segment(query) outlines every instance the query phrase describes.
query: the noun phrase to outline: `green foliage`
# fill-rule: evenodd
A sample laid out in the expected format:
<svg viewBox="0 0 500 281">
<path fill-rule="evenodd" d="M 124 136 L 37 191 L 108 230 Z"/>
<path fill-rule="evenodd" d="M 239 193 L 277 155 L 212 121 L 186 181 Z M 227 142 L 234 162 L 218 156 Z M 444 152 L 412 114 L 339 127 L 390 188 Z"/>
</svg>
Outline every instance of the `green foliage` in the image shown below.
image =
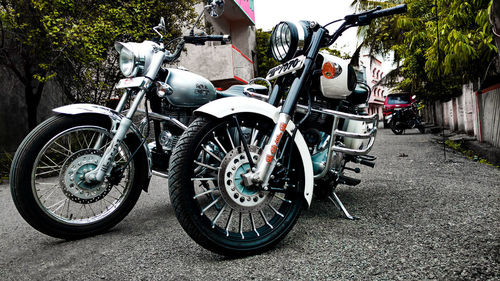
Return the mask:
<svg viewBox="0 0 500 281">
<path fill-rule="evenodd" d="M 1 184 L 3 180 L 7 180 L 9 175 L 10 168 L 12 161 L 12 155 L 6 152 L 4 152 L 0 154 L 0 182 Z"/>
<path fill-rule="evenodd" d="M 271 33 L 270 31 L 264 31 L 261 29 L 256 29 L 256 37 L 257 45 L 256 49 L 257 55 L 258 70 L 257 77 L 266 77 L 268 70 L 280 64 L 272 58 L 272 55 L 268 52 L 269 40 Z"/>
<path fill-rule="evenodd" d="M 400 62 L 399 74 L 404 80 L 398 83 L 398 89 L 418 95 L 421 100 L 446 100 L 461 93 L 461 85 L 470 81 L 476 81 L 484 76 L 488 65 L 497 52 L 488 20 L 488 7 L 493 3 L 489 0 L 437 0 L 437 18 L 436 13 L 435 0 L 406 0 L 408 7 L 408 13 L 398 16 L 379 19 L 360 32 L 366 36 L 364 42 L 374 52 L 386 53 L 390 51 L 394 52 L 395 60 Z M 392 0 L 381 3 L 377 1 L 364 1 L 358 0 L 353 2 L 361 10 L 372 8 L 377 5 L 393 6 L 404 2 L 399 0 Z M 438 27 L 439 29 L 439 47 L 438 44 Z"/>
<path fill-rule="evenodd" d="M 69 99 L 73 101 L 98 103 L 110 97 L 114 85 L 120 77 L 118 66 L 117 54 L 113 47 L 114 41 L 140 41 L 158 36 L 151 29 L 158 24 L 161 16 L 165 17 L 167 37 L 180 36 L 182 25 L 194 17 L 193 6 L 199 0 L 121 0 L 117 1 L 107 0 L 6 0 L 0 2 L 1 39 L 0 46 L 0 63 L 13 71 L 26 88 L 54 79 L 58 82 Z"/>
<path fill-rule="evenodd" d="M 334 49 L 330 47 L 328 48 L 323 48 L 320 50 L 325 51 L 326 51 L 330 53 L 331 55 L 342 58 L 343 59 L 351 59 L 351 56 L 347 53 L 341 51 L 337 49 Z"/>
<path fill-rule="evenodd" d="M 479 161 L 480 163 L 492 166 L 495 166 L 486 159 L 480 157 L 473 151 L 463 147 L 462 143 L 453 141 L 454 140 L 445 140 L 445 145 L 458 152 L 459 152 L 471 160 L 475 161 Z M 496 166 L 496 168 L 500 168 L 500 166 Z"/>
</svg>

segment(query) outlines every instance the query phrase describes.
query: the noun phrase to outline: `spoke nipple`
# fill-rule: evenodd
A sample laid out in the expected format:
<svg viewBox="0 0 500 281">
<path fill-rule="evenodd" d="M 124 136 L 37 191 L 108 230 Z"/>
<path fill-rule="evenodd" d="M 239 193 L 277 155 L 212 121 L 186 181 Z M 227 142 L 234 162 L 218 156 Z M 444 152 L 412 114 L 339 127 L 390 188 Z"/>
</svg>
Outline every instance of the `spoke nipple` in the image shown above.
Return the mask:
<svg viewBox="0 0 500 281">
<path fill-rule="evenodd" d="M 256 172 L 256 168 L 254 166 L 252 169 L 252 172 Z"/>
<path fill-rule="evenodd" d="M 247 201 L 251 201 L 251 198 L 249 197 L 247 197 Z"/>
<path fill-rule="evenodd" d="M 233 187 L 232 186 L 231 191 L 235 191 L 235 188 Z"/>
<path fill-rule="evenodd" d="M 270 176 L 271 179 L 275 179 L 275 176 L 273 175 Z"/>
<path fill-rule="evenodd" d="M 264 185 L 263 190 L 267 191 L 269 189 L 267 188 L 269 187 L 265 186 Z"/>
</svg>

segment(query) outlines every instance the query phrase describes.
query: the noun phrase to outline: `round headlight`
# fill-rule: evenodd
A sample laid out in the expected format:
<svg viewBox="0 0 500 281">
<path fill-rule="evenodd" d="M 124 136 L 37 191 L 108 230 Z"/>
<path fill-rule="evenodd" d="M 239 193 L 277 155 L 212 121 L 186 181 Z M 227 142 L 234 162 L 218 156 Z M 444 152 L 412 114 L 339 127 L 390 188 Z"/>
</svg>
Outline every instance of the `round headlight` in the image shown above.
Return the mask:
<svg viewBox="0 0 500 281">
<path fill-rule="evenodd" d="M 126 48 L 122 48 L 120 54 L 120 68 L 124 76 L 129 77 L 134 76 L 137 71 L 135 60 L 135 56 L 132 51 Z"/>
<path fill-rule="evenodd" d="M 306 49 L 309 40 L 310 34 L 308 27 L 308 22 L 302 21 L 297 23 L 289 22 L 282 22 L 275 26 L 272 33 L 270 37 L 270 46 L 272 54 L 275 60 L 281 63 L 289 60 L 293 58 L 297 53 Z"/>
</svg>

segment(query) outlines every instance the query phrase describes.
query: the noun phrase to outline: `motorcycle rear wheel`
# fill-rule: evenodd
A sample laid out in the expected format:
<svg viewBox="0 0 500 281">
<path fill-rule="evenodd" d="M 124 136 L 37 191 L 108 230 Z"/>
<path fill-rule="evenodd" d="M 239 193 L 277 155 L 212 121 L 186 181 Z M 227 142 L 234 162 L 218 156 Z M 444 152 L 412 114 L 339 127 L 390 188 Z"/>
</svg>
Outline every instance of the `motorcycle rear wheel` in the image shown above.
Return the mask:
<svg viewBox="0 0 500 281">
<path fill-rule="evenodd" d="M 180 138 L 171 158 L 169 178 L 170 198 L 178 220 L 183 228 L 194 241 L 208 250 L 227 256 L 245 256 L 260 253 L 269 249 L 281 241 L 293 227 L 299 217 L 303 204 L 304 175 L 300 160 L 294 157 L 298 157 L 298 151 L 294 150 L 291 162 L 293 171 L 284 185 L 287 191 L 283 192 L 264 191 L 256 187 L 247 187 L 241 184 L 241 174 L 245 173 L 250 167 L 241 143 L 234 120 L 230 117 L 223 119 L 200 117 L 193 122 Z M 268 139 L 274 124 L 271 120 L 255 115 L 238 115 L 241 129 L 249 146 L 254 163 L 256 163 L 261 149 Z M 280 167 L 286 167 L 288 155 L 273 172 L 278 178 Z"/>
<path fill-rule="evenodd" d="M 398 123 L 396 122 L 390 122 L 390 127 L 393 133 L 397 135 L 399 135 L 403 134 L 404 130 L 405 129 L 401 126 L 403 125 L 398 125 Z"/>
<path fill-rule="evenodd" d="M 142 176 L 138 174 L 133 159 L 124 171 L 124 177 L 112 184 L 107 180 L 99 184 L 89 184 L 84 181 L 84 174 L 95 168 L 111 139 L 109 119 L 102 116 L 90 115 L 58 115 L 47 120 L 38 126 L 27 136 L 18 149 L 13 160 L 10 177 L 12 198 L 22 217 L 33 227 L 43 233 L 53 237 L 71 240 L 95 235 L 103 232 L 119 223 L 132 209 L 140 196 L 141 190 L 137 183 Z M 123 164 L 131 154 L 132 149 L 127 143 L 121 143 L 115 161 Z"/>
</svg>

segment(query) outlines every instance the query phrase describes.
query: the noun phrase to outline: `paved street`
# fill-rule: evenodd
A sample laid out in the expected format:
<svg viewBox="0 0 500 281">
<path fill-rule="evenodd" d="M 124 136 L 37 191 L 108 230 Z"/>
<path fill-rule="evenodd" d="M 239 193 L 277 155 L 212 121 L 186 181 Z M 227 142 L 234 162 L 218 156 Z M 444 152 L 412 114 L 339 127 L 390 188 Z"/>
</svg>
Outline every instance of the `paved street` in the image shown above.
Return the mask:
<svg viewBox="0 0 500 281">
<path fill-rule="evenodd" d="M 143 193 L 138 204 L 126 219 L 108 233 L 96 237 L 70 242 L 52 238 L 39 233 L 22 220 L 11 200 L 8 185 L 0 185 L 1 222 L 0 227 L 0 280 L 239 280 L 318 280 L 323 279 L 354 280 L 489 280 L 500 280 L 500 169 L 476 162 L 448 151 L 446 161 L 443 156 L 443 147 L 433 142 L 431 134 L 421 135 L 414 129 L 401 136 L 393 135 L 390 130 L 381 129 L 372 154 L 378 156 L 376 168 L 363 167 L 360 176 L 364 181 L 356 187 L 341 187 L 338 193 L 351 213 L 363 218 L 358 221 L 345 221 L 331 203 L 324 201 L 313 201 L 312 207 L 303 213 L 294 229 L 278 247 L 262 255 L 232 260 L 211 253 L 198 246 L 185 234 L 176 220 L 168 198 L 166 181 L 157 177 L 153 178 L 149 194 Z"/>
</svg>

